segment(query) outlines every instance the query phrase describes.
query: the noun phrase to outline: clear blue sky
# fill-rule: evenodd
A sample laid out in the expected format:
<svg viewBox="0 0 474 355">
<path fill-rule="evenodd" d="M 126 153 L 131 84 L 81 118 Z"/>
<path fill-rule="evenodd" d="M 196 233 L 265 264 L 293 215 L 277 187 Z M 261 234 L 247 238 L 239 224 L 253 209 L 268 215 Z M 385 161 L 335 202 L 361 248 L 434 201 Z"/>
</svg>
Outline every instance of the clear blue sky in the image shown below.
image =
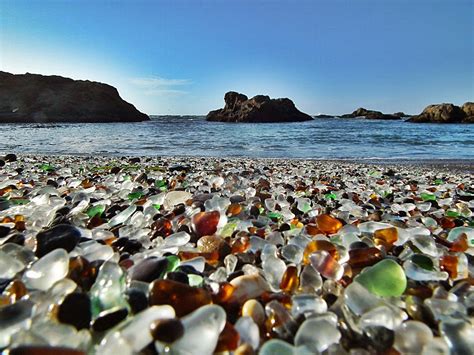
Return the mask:
<svg viewBox="0 0 474 355">
<path fill-rule="evenodd" d="M 106 82 L 117 87 L 122 97 L 149 114 L 204 114 L 223 105 L 223 94 L 231 89 L 252 96 L 258 94 L 292 98 L 300 109 L 308 113 L 348 113 L 360 106 L 390 112 L 401 110 L 410 113 L 418 113 L 429 103 L 450 102 L 457 104 L 474 99 L 474 0 L 285 0 L 263 1 L 254 0 L 80 1 L 0 0 L 0 70 L 18 73 L 58 74 L 68 77 Z"/>
</svg>

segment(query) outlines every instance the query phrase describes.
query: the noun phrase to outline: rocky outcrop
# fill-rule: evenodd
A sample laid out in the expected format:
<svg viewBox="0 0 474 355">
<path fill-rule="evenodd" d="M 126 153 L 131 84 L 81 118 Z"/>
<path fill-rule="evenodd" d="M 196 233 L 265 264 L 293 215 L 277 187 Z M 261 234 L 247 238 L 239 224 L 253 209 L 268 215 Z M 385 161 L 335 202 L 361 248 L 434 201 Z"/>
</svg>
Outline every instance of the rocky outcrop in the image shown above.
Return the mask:
<svg viewBox="0 0 474 355">
<path fill-rule="evenodd" d="M 128 103 L 121 98 L 116 88 L 106 84 L 96 82 L 77 80 L 56 76 L 47 76 L 32 74 L 16 75 L 0 71 L 0 122 L 26 123 L 31 122 L 41 123 L 60 122 L 132 122 L 149 120 L 148 116 L 138 111 L 132 104 Z"/>
<path fill-rule="evenodd" d="M 323 118 L 321 119 L 328 118 L 332 118 L 336 117 L 336 116 L 325 114 L 320 114 L 313 117 L 316 118 Z"/>
<path fill-rule="evenodd" d="M 358 109 L 354 111 L 350 114 L 345 114 L 339 117 L 344 118 L 350 118 L 363 117 L 367 119 L 382 120 L 396 120 L 400 119 L 400 116 L 396 115 L 389 114 L 385 114 L 379 111 L 369 110 L 368 110 L 364 108 L 358 108 Z"/>
<path fill-rule="evenodd" d="M 446 103 L 430 105 L 425 108 L 421 114 L 412 117 L 407 121 L 418 123 L 474 123 L 474 103 L 467 102 L 461 107 L 454 105 L 450 103 Z"/>
<path fill-rule="evenodd" d="M 298 110 L 290 99 L 286 98 L 272 99 L 268 96 L 262 95 L 258 95 L 250 99 L 246 95 L 235 92 L 227 92 L 224 97 L 225 103 L 225 108 L 209 112 L 206 118 L 207 121 L 232 122 L 266 123 L 275 122 L 295 122 L 308 121 L 314 118 Z"/>
</svg>

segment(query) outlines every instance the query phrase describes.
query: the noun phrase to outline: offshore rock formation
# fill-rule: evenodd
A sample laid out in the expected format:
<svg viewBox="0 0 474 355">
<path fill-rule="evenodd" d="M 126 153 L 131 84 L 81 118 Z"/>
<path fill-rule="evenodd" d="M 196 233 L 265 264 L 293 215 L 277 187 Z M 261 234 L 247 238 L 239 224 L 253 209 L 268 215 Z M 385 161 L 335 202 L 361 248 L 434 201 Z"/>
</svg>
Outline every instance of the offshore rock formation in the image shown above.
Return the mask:
<svg viewBox="0 0 474 355">
<path fill-rule="evenodd" d="M 298 110 L 290 99 L 286 98 L 272 99 L 268 96 L 262 95 L 258 95 L 250 99 L 246 95 L 235 92 L 227 92 L 224 97 L 225 103 L 225 108 L 209 112 L 206 118 L 207 121 L 232 122 L 266 123 L 275 122 L 299 122 L 312 120 L 312 117 Z"/>
<path fill-rule="evenodd" d="M 398 120 L 401 118 L 400 113 L 396 114 L 385 114 L 379 111 L 369 110 L 368 110 L 364 108 L 358 108 L 358 109 L 354 111 L 350 114 L 345 114 L 339 117 L 344 118 L 350 118 L 363 117 L 367 119 L 393 120 Z"/>
<path fill-rule="evenodd" d="M 116 88 L 106 84 L 91 81 L 75 80 L 58 76 L 46 76 L 35 74 L 28 74 L 17 75 L 4 72 L 0 72 L 0 122 L 22 123 L 81 122 L 135 122 L 149 120 L 148 116 L 138 111 L 132 104 L 128 103 L 121 98 Z"/>
<path fill-rule="evenodd" d="M 474 123 L 474 103 L 468 102 L 461 107 L 448 103 L 430 105 L 425 108 L 421 114 L 414 116 L 408 120 L 409 122 L 422 123 Z"/>
</svg>

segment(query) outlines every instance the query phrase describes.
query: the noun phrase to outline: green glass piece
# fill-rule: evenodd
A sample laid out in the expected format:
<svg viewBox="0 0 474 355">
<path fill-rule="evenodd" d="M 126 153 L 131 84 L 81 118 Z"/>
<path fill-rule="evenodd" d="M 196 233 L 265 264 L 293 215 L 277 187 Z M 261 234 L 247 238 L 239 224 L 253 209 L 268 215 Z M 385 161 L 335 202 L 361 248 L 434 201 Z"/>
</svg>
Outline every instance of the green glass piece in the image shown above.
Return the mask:
<svg viewBox="0 0 474 355">
<path fill-rule="evenodd" d="M 434 265 L 432 259 L 425 255 L 421 254 L 414 254 L 411 258 L 412 262 L 413 262 L 424 269 L 432 271 L 434 269 Z"/>
<path fill-rule="evenodd" d="M 441 179 L 437 179 L 433 182 L 437 185 L 440 185 L 444 183 L 445 182 Z"/>
<path fill-rule="evenodd" d="M 426 193 L 421 193 L 420 197 L 424 200 L 422 201 L 434 201 L 436 200 L 436 196 L 432 194 Z"/>
<path fill-rule="evenodd" d="M 164 187 L 168 186 L 167 185 L 167 184 L 165 180 L 155 180 L 155 186 L 159 188 Z"/>
<path fill-rule="evenodd" d="M 105 210 L 105 206 L 101 205 L 96 205 L 91 207 L 90 207 L 87 212 L 87 215 L 91 218 L 95 217 L 96 216 L 100 216 Z"/>
<path fill-rule="evenodd" d="M 225 225 L 221 231 L 220 235 L 224 238 L 226 237 L 230 237 L 236 228 L 238 224 L 238 221 L 233 221 L 229 220 L 227 224 Z"/>
<path fill-rule="evenodd" d="M 446 211 L 445 215 L 448 217 L 459 217 L 460 215 L 460 213 L 456 211 L 451 210 L 447 210 L 449 211 Z"/>
<path fill-rule="evenodd" d="M 199 275 L 193 274 L 188 274 L 189 285 L 192 286 L 201 286 L 203 281 L 203 277 Z"/>
<path fill-rule="evenodd" d="M 12 199 L 10 200 L 11 204 L 16 205 L 24 205 L 30 202 L 28 199 Z"/>
<path fill-rule="evenodd" d="M 44 163 L 45 164 L 40 165 L 39 168 L 41 170 L 45 172 L 50 172 L 55 170 L 55 169 L 52 165 Z"/>
<path fill-rule="evenodd" d="M 167 267 L 166 272 L 170 272 L 174 271 L 178 267 L 180 263 L 180 258 L 175 255 L 170 255 L 166 257 L 168 259 L 168 263 Z"/>
<path fill-rule="evenodd" d="M 131 200 L 140 199 L 143 195 L 144 197 L 144 193 L 140 191 L 135 191 L 137 192 L 133 192 L 129 194 L 128 195 L 128 199 Z"/>
<path fill-rule="evenodd" d="M 156 210 L 160 210 L 161 206 L 160 204 L 153 204 L 153 206 Z"/>
<path fill-rule="evenodd" d="M 366 267 L 355 279 L 372 293 L 376 295 L 384 297 L 397 296 L 401 296 L 405 291 L 407 284 L 406 276 L 402 267 L 394 261 L 390 259 L 385 259 L 370 267 Z"/>
<path fill-rule="evenodd" d="M 270 212 L 266 215 L 270 218 L 273 219 L 281 219 L 282 217 L 282 215 L 280 213 L 276 212 Z"/>
<path fill-rule="evenodd" d="M 337 198 L 337 195 L 333 193 L 329 193 L 324 196 L 326 198 L 324 199 L 331 200 L 331 199 L 334 200 Z"/>
<path fill-rule="evenodd" d="M 262 214 L 263 213 L 265 209 L 262 207 L 259 208 L 259 213 Z"/>
</svg>

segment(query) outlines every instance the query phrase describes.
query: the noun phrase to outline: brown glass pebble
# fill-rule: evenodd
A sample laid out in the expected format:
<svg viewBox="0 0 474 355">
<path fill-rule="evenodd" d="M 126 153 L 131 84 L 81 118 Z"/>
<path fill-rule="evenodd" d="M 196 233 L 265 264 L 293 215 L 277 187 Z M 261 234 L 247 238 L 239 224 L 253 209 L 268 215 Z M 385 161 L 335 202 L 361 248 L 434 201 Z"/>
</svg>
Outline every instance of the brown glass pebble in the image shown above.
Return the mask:
<svg viewBox="0 0 474 355">
<path fill-rule="evenodd" d="M 185 329 L 181 321 L 175 318 L 176 319 L 159 319 L 153 322 L 150 326 L 150 332 L 154 340 L 163 342 L 168 343 L 172 343 L 182 337 L 184 334 Z"/>
<path fill-rule="evenodd" d="M 206 290 L 202 288 L 188 286 L 182 283 L 170 280 L 156 280 L 150 285 L 149 302 L 150 305 L 163 305 L 167 304 L 172 306 L 175 310 L 177 316 L 180 317 L 190 313 L 203 305 L 210 304 L 212 301 L 211 294 Z"/>
</svg>

